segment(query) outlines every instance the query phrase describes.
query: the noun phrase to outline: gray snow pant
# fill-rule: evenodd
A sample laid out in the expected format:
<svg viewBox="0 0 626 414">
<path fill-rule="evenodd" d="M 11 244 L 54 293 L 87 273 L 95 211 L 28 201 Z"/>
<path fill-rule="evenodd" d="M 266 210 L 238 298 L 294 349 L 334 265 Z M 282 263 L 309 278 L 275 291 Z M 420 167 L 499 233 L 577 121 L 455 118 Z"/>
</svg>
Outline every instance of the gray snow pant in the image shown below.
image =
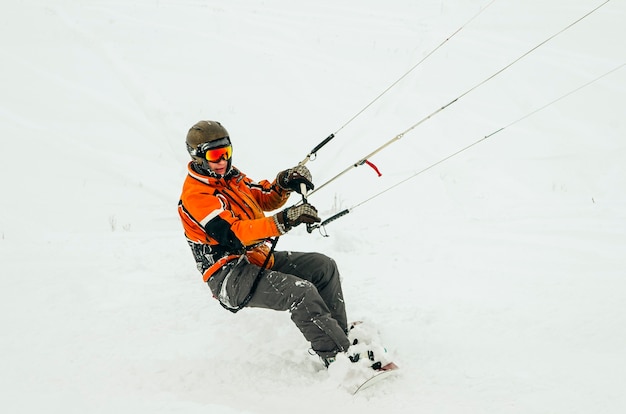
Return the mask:
<svg viewBox="0 0 626 414">
<path fill-rule="evenodd" d="M 347 322 L 345 307 L 338 269 L 333 259 L 319 253 L 283 252 L 274 252 L 275 260 L 272 270 L 265 270 L 247 306 L 290 312 L 292 320 L 311 344 L 312 349 L 323 358 L 333 356 L 338 352 L 347 350 L 350 344 L 346 334 Z M 241 261 L 232 261 L 210 277 L 207 282 L 214 296 L 227 307 L 236 308 L 248 296 L 253 283 L 259 272 L 260 267 L 249 263 L 244 255 Z"/>
</svg>

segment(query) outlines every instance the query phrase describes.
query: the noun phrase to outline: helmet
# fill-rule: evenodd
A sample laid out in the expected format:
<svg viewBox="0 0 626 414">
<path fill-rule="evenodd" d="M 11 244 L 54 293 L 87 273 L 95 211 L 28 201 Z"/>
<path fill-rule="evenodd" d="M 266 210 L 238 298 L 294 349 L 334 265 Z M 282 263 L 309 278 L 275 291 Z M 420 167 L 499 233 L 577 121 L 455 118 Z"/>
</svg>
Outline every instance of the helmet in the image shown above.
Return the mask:
<svg viewBox="0 0 626 414">
<path fill-rule="evenodd" d="M 227 139 L 229 144 L 226 144 L 215 142 L 215 147 L 230 144 L 229 135 L 227 131 L 219 122 L 213 121 L 199 121 L 189 129 L 186 139 L 187 149 L 194 161 L 201 163 L 203 159 L 197 152 L 201 144 Z"/>
<path fill-rule="evenodd" d="M 208 149 L 230 146 L 231 144 L 228 132 L 218 121 L 199 121 L 189 129 L 186 139 L 186 143 L 187 149 L 193 161 L 197 166 L 202 168 L 206 172 L 212 172 L 208 165 L 208 162 L 204 155 Z M 231 159 L 228 159 L 228 172 L 231 168 Z"/>
</svg>

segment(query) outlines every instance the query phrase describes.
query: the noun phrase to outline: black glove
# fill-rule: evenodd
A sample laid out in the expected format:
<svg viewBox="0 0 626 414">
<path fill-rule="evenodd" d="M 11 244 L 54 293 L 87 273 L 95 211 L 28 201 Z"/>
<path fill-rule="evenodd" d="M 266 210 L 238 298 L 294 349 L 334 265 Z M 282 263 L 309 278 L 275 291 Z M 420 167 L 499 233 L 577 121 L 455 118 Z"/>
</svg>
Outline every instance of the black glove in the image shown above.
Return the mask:
<svg viewBox="0 0 626 414">
<path fill-rule="evenodd" d="M 298 165 L 298 166 L 282 171 L 276 176 L 276 181 L 279 186 L 285 190 L 301 193 L 301 183 L 306 186 L 307 191 L 310 191 L 314 189 L 314 185 L 312 182 L 312 177 L 308 168 L 303 165 Z"/>
<path fill-rule="evenodd" d="M 321 220 L 318 216 L 315 207 L 307 203 L 305 203 L 300 205 L 287 208 L 282 211 L 275 214 L 274 219 L 281 233 L 284 234 L 292 228 L 302 223 L 310 224 L 320 222 Z"/>
</svg>

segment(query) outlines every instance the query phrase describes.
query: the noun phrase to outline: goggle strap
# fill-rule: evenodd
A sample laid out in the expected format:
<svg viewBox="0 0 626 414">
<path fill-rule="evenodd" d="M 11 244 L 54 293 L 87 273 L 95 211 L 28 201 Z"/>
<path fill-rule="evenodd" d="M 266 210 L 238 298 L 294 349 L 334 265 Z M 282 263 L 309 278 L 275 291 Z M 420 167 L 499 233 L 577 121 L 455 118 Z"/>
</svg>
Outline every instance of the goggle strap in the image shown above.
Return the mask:
<svg viewBox="0 0 626 414">
<path fill-rule="evenodd" d="M 231 144 L 230 140 L 228 136 L 212 141 L 203 143 L 198 146 L 198 150 L 200 150 L 200 152 L 205 152 L 211 149 L 223 147 L 227 146 Z"/>
</svg>

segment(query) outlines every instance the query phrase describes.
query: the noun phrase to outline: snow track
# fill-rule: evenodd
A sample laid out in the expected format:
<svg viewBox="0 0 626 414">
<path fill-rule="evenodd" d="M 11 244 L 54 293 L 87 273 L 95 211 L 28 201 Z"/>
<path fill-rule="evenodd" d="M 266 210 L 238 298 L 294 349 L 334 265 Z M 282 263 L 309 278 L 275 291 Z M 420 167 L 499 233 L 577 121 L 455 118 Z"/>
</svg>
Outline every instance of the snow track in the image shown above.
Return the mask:
<svg viewBox="0 0 626 414">
<path fill-rule="evenodd" d="M 92 413 L 376 413 L 622 413 L 626 408 L 626 313 L 626 212 L 626 125 L 623 119 L 626 71 L 619 71 L 485 143 L 328 225 L 329 239 L 299 228 L 282 237 L 277 249 L 320 251 L 336 259 L 342 274 L 349 317 L 377 325 L 400 370 L 399 375 L 353 397 L 336 386 L 285 313 L 246 309 L 234 315 L 218 306 L 196 270 L 175 211 L 188 157 L 183 143 L 187 128 L 200 119 L 220 119 L 233 135 L 235 164 L 254 179 L 270 178 L 295 163 L 478 10 L 486 1 L 320 1 L 306 5 L 285 0 L 257 1 L 55 1 L 10 2 L 0 18 L 2 96 L 0 100 L 0 239 L 1 407 L 3 412 Z M 373 160 L 384 175 L 378 179 L 370 169 L 357 169 L 310 198 L 325 218 L 354 204 L 617 65 L 625 60 L 624 1 L 613 0 L 597 14 L 415 131 Z M 342 132 L 307 165 L 320 183 L 546 37 L 598 4 L 531 1 L 515 4 L 500 0 Z"/>
</svg>

